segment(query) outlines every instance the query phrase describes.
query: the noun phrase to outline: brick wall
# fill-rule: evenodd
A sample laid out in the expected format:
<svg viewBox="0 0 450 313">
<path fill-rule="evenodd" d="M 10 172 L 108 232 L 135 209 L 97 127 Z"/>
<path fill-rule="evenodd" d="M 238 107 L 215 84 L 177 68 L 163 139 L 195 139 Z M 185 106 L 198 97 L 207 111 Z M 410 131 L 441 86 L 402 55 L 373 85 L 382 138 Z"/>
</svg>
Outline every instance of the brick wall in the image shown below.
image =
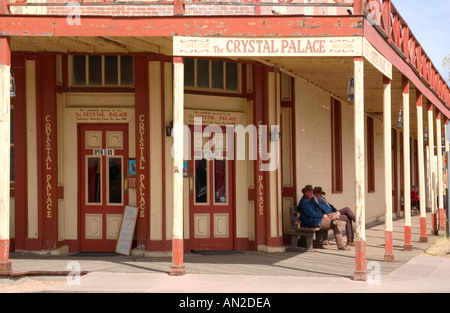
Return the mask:
<svg viewBox="0 0 450 313">
<path fill-rule="evenodd" d="M 214 4 L 214 2 L 237 2 L 246 3 L 245 0 L 206 0 L 201 3 L 208 2 L 212 5 L 185 4 L 185 15 L 252 15 L 259 14 L 266 15 L 281 14 L 296 15 L 300 14 L 309 15 L 347 15 L 347 8 L 313 7 L 287 6 L 277 6 L 278 1 L 261 0 L 264 2 L 269 2 L 274 4 L 273 6 L 233 5 Z M 77 6 L 77 2 L 73 1 L 70 6 L 26 7 L 12 7 L 11 12 L 17 14 L 41 14 L 64 15 L 79 13 L 83 15 L 133 16 L 168 16 L 173 15 L 173 5 L 170 3 L 167 5 L 158 4 L 156 0 L 154 5 L 116 5 L 112 2 L 105 5 L 93 6 Z M 353 2 L 353 0 L 294 0 L 290 3 L 320 3 Z M 49 3 L 69 3 L 72 1 L 66 0 L 30 0 L 26 3 L 46 2 Z M 94 3 L 96 2 L 104 4 L 104 0 L 84 0 L 84 3 Z M 116 0 L 121 2 L 125 2 L 128 0 Z"/>
</svg>

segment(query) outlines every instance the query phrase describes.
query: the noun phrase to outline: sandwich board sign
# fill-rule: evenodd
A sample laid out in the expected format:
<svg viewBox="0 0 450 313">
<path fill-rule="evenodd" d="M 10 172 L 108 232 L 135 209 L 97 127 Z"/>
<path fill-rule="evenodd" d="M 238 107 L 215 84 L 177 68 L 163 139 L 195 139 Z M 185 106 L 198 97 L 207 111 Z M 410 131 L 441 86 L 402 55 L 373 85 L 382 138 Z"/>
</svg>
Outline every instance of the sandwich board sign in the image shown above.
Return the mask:
<svg viewBox="0 0 450 313">
<path fill-rule="evenodd" d="M 130 255 L 132 242 L 134 236 L 134 232 L 137 218 L 138 208 L 130 206 L 125 206 L 119 231 L 119 235 L 116 244 L 115 252 L 119 254 Z"/>
</svg>

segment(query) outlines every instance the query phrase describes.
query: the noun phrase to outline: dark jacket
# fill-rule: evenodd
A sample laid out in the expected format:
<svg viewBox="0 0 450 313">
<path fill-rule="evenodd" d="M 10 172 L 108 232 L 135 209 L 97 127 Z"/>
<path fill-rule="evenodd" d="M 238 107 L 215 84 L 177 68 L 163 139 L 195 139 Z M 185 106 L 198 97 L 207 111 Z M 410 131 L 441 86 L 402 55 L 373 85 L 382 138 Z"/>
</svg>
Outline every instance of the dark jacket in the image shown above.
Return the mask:
<svg viewBox="0 0 450 313">
<path fill-rule="evenodd" d="M 337 209 L 332 205 L 322 199 L 316 202 L 318 205 L 321 211 L 325 214 L 330 214 L 334 212 L 337 212 Z"/>
<path fill-rule="evenodd" d="M 301 223 L 302 223 L 302 227 L 319 226 L 320 226 L 322 222 L 323 214 L 317 205 L 314 199 L 315 198 L 313 198 L 309 200 L 305 197 L 303 196 L 298 205 L 298 209 L 300 213 Z"/>
</svg>

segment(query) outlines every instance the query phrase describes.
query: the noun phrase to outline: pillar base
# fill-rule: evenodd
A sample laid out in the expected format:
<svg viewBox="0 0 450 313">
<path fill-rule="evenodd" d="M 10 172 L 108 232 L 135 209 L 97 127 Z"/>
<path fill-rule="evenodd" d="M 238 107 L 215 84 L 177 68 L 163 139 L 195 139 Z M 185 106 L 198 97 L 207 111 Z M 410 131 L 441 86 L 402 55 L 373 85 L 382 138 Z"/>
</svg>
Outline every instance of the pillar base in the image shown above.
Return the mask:
<svg viewBox="0 0 450 313">
<path fill-rule="evenodd" d="M 404 244 L 404 249 L 402 250 L 407 251 L 412 251 L 413 249 L 413 245 L 411 244 Z"/>
<path fill-rule="evenodd" d="M 393 254 L 385 254 L 384 257 L 384 261 L 387 262 L 394 262 L 394 258 L 395 259 Z"/>
<path fill-rule="evenodd" d="M 354 280 L 357 281 L 367 281 L 367 271 L 354 271 Z"/>
<path fill-rule="evenodd" d="M 427 243 L 428 241 L 428 237 L 421 236 L 420 238 L 420 242 L 423 243 Z"/>
<path fill-rule="evenodd" d="M 0 276 L 9 276 L 11 274 L 12 270 L 12 264 L 9 260 L 8 262 L 0 262 Z"/>
<path fill-rule="evenodd" d="M 185 266 L 183 265 L 172 265 L 170 269 L 170 276 L 181 276 L 185 275 Z"/>
</svg>

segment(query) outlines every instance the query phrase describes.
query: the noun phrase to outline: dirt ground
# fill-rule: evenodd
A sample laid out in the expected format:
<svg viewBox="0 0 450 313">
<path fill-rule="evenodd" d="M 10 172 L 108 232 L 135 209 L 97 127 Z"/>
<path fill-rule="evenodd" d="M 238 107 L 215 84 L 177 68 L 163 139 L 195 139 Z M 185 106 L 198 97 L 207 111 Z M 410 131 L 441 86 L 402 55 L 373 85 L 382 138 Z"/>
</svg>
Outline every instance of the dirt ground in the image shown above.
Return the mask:
<svg viewBox="0 0 450 313">
<path fill-rule="evenodd" d="M 427 255 L 443 257 L 450 257 L 450 238 L 446 237 L 441 237 L 431 246 L 421 253 L 421 255 Z"/>
<path fill-rule="evenodd" d="M 66 283 L 66 278 L 61 276 L 57 277 L 27 277 L 16 280 L 6 279 L 0 279 L 0 293 L 26 293 L 43 292 L 51 289 L 57 287 Z M 444 237 L 440 237 L 434 244 L 424 251 L 421 255 L 427 255 L 441 257 L 450 257 L 450 238 Z"/>
<path fill-rule="evenodd" d="M 0 279 L 0 293 L 28 293 L 41 292 L 57 287 L 66 283 L 66 277 L 25 277 L 17 280 L 5 279 Z"/>
</svg>

